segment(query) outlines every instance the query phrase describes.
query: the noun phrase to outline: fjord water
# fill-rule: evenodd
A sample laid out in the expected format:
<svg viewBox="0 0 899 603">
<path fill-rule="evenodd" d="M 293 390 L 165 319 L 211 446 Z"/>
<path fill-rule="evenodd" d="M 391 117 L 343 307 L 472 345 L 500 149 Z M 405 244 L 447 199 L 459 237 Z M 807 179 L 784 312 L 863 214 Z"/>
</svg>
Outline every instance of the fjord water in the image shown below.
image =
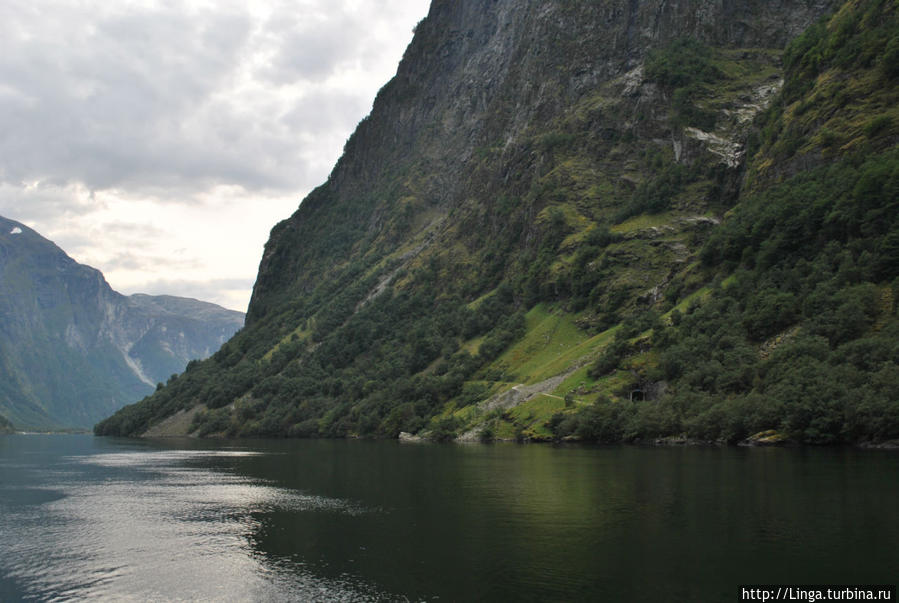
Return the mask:
<svg viewBox="0 0 899 603">
<path fill-rule="evenodd" d="M 888 583 L 899 575 L 899 455 L 890 452 L 835 449 L 590 448 L 537 445 L 412 445 L 389 441 L 147 441 L 69 436 L 18 435 L 0 438 L 0 600 L 108 598 L 118 600 L 434 600 L 734 600 L 739 583 Z"/>
</svg>

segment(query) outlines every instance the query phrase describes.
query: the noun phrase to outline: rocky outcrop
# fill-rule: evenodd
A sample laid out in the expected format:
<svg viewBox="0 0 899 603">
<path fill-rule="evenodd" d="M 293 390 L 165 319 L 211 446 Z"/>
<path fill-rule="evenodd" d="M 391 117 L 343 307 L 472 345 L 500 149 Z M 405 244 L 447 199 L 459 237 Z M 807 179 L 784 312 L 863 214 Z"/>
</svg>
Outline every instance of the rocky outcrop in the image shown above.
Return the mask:
<svg viewBox="0 0 899 603">
<path fill-rule="evenodd" d="M 186 437 L 191 435 L 192 429 L 192 423 L 195 416 L 206 409 L 203 405 L 199 405 L 192 408 L 179 411 L 153 426 L 140 436 L 150 438 Z"/>
<path fill-rule="evenodd" d="M 564 110 L 606 86 L 610 95 L 630 97 L 616 113 L 633 117 L 644 113 L 663 121 L 668 102 L 653 85 L 640 80 L 647 50 L 687 35 L 714 45 L 779 49 L 835 3 L 831 0 L 763 2 L 759 0 L 719 1 L 572 2 L 565 0 L 480 0 L 468 2 L 434 0 L 427 18 L 420 23 L 394 78 L 379 93 L 370 116 L 363 120 L 346 144 L 344 153 L 326 182 L 305 199 L 295 215 L 275 226 L 264 252 L 247 317 L 248 325 L 315 287 L 319 279 L 334 266 L 368 252 L 391 254 L 417 233 L 413 230 L 395 228 L 394 219 L 401 198 L 412 197 L 418 201 L 403 212 L 447 214 L 469 199 L 493 195 L 516 195 L 531 182 L 521 158 L 533 130 L 541 131 Z M 730 166 L 740 157 L 739 143 L 710 132 L 693 134 Z M 480 151 L 499 153 L 503 158 L 488 182 L 474 176 L 481 161 Z M 762 91 L 746 91 L 746 101 L 732 110 L 752 113 L 770 97 Z M 338 216 L 342 223 L 323 234 L 322 223 Z M 627 124 L 606 123 L 603 127 L 615 129 Z"/>
<path fill-rule="evenodd" d="M 752 435 L 739 443 L 739 445 L 753 447 L 778 446 L 796 445 L 796 442 L 792 440 L 785 434 L 776 430 L 767 430 Z"/>
<path fill-rule="evenodd" d="M 477 405 L 480 411 L 487 412 L 494 410 L 502 410 L 512 408 L 541 394 L 547 395 L 558 387 L 570 373 L 565 373 L 531 385 L 518 384 L 507 390 L 497 394 Z"/>
</svg>

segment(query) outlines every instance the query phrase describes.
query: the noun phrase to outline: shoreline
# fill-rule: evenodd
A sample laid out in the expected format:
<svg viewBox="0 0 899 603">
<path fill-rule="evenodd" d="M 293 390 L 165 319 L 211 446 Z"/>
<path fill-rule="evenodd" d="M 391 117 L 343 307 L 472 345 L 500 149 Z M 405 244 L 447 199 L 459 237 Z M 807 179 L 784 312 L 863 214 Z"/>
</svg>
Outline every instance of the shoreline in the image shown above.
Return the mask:
<svg viewBox="0 0 899 603">
<path fill-rule="evenodd" d="M 134 436 L 96 436 L 90 430 L 78 431 L 30 431 L 19 430 L 9 433 L 0 433 L 0 436 L 7 435 L 33 436 L 38 435 L 90 435 L 94 437 L 122 437 L 130 439 L 151 439 L 168 440 L 182 438 L 197 440 L 272 440 L 297 439 L 394 440 L 403 444 L 458 444 L 462 445 L 481 444 L 489 445 L 494 443 L 527 445 L 532 444 L 559 446 L 571 445 L 598 446 L 626 446 L 663 448 L 670 447 L 745 448 L 851 448 L 865 450 L 876 450 L 899 451 L 899 439 L 874 442 L 819 444 L 808 444 L 782 437 L 761 437 L 757 434 L 739 442 L 733 443 L 722 441 L 700 440 L 692 438 L 673 436 L 644 440 L 609 442 L 601 442 L 577 439 L 570 437 L 559 440 L 527 438 L 522 440 L 507 438 L 493 438 L 488 440 L 454 438 L 441 443 L 426 437 L 403 432 L 396 438 L 367 437 L 351 436 L 343 438 L 254 438 L 228 437 L 223 434 L 216 434 L 203 437 L 187 434 L 158 434 Z"/>
</svg>

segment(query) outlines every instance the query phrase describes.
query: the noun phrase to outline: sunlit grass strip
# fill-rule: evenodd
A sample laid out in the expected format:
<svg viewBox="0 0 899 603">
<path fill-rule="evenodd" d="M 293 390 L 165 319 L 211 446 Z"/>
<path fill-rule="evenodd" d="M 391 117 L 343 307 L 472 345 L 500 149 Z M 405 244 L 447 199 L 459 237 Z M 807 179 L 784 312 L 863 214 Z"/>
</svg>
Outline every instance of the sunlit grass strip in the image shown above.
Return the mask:
<svg viewBox="0 0 899 603">
<path fill-rule="evenodd" d="M 555 314 L 547 304 L 539 304 L 526 315 L 527 333 L 523 339 L 517 342 L 499 357 L 490 367 L 496 368 L 501 367 L 517 375 L 519 382 L 530 384 L 536 383 L 562 373 L 578 360 L 593 353 L 600 347 L 609 342 L 614 334 L 614 328 L 591 338 L 575 325 L 573 315 L 560 312 Z"/>
</svg>

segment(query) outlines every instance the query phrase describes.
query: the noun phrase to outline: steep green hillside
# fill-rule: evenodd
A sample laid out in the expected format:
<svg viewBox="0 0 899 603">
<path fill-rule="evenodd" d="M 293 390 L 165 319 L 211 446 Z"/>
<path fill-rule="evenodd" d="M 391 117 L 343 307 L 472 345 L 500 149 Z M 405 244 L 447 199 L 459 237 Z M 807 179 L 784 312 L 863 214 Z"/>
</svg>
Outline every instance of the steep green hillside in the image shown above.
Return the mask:
<svg viewBox="0 0 899 603">
<path fill-rule="evenodd" d="M 899 84 L 895 62 L 899 45 L 899 17 L 895 2 L 851 2 L 795 40 L 785 52 L 786 79 L 782 93 L 759 124 L 758 151 L 752 158 L 739 202 L 705 243 L 700 254 L 702 272 L 711 276 L 712 289 L 705 301 L 674 310 L 642 337 L 618 337 L 593 366 L 594 376 L 627 373 L 632 388 L 645 389 L 655 383 L 664 383 L 668 392 L 655 403 L 623 403 L 608 396 L 584 411 L 557 415 L 552 418 L 554 437 L 576 434 L 586 438 L 613 441 L 684 434 L 697 439 L 737 441 L 758 432 L 773 430 L 769 437 L 788 437 L 811 443 L 878 441 L 899 437 L 899 325 L 895 300 L 899 294 Z M 644 316 L 642 326 L 626 335 L 632 336 L 650 323 Z"/>
<path fill-rule="evenodd" d="M 395 436 L 404 431 L 434 437 L 629 440 L 675 435 L 734 440 L 771 428 L 808 442 L 897 438 L 888 386 L 895 373 L 892 239 L 896 88 L 890 55 L 896 36 L 896 5 L 891 2 L 848 3 L 833 16 L 813 25 L 834 4 L 734 2 L 725 7 L 700 0 L 682 3 L 508 2 L 434 3 L 397 71 L 351 139 L 328 181 L 304 200 L 296 214 L 274 228 L 262 261 L 245 329 L 208 361 L 192 364 L 184 376 L 97 426 L 98 434 L 141 434 L 152 425 L 200 435 Z M 840 383 L 861 398 L 834 400 L 844 420 L 824 426 L 810 423 L 832 411 L 811 400 L 834 374 L 855 370 Z M 846 345 L 887 347 L 869 366 L 857 363 Z M 835 324 L 852 313 L 853 327 Z M 855 271 L 837 276 L 846 261 Z"/>
<path fill-rule="evenodd" d="M 0 414 L 0 435 L 14 433 L 14 429 L 12 423 L 7 419 Z"/>
</svg>

